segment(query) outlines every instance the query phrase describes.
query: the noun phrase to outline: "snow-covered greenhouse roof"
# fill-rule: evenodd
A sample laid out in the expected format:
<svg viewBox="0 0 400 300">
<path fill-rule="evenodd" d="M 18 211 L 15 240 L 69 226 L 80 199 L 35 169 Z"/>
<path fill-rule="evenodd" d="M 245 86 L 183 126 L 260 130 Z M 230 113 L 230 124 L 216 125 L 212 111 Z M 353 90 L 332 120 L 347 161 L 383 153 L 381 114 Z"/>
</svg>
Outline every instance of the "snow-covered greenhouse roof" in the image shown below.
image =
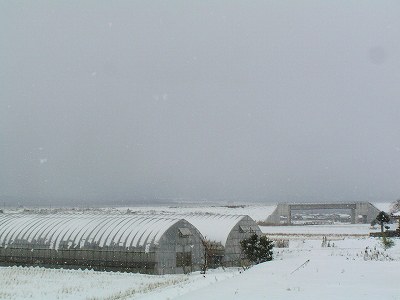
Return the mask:
<svg viewBox="0 0 400 300">
<path fill-rule="evenodd" d="M 181 218 L 186 220 L 196 227 L 207 240 L 211 241 L 220 242 L 224 247 L 231 231 L 235 225 L 243 219 L 249 217 L 245 215 L 229 215 L 207 214 L 178 214 L 174 216 Z"/>
<path fill-rule="evenodd" d="M 36 214 L 0 214 L 0 247 L 6 247 L 11 244 L 24 244 L 29 243 L 47 246 L 51 249 L 59 249 L 61 245 L 68 248 L 95 247 L 117 246 L 126 248 L 146 246 L 156 244 L 162 236 L 171 226 L 180 221 L 178 218 L 165 218 L 158 216 L 115 215 L 97 214 L 50 214 L 46 215 Z"/>
</svg>

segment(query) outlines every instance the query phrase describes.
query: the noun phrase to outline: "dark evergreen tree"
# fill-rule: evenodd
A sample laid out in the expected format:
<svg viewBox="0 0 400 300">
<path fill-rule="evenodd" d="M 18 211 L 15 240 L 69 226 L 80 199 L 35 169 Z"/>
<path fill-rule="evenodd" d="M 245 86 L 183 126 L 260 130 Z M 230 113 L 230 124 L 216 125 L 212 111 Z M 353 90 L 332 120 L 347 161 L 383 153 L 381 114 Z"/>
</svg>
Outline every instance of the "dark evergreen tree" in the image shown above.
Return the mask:
<svg viewBox="0 0 400 300">
<path fill-rule="evenodd" d="M 247 239 L 241 240 L 241 246 L 246 258 L 253 263 L 258 264 L 267 261 L 271 261 L 273 258 L 273 251 L 274 243 L 265 236 L 261 236 L 254 234 Z"/>
<path fill-rule="evenodd" d="M 389 222 L 390 221 L 390 217 L 386 212 L 382 211 L 377 215 L 376 219 L 379 224 L 380 224 L 381 228 L 381 232 L 383 233 L 384 224 Z"/>
</svg>

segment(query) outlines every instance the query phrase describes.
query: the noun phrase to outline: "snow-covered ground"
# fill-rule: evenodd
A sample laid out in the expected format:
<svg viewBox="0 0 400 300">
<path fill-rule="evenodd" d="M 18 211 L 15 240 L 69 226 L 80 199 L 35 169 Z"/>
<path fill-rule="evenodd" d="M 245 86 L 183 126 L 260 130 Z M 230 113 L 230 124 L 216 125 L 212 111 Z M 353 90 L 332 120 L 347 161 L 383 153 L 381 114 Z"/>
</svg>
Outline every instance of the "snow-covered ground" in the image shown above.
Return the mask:
<svg viewBox="0 0 400 300">
<path fill-rule="evenodd" d="M 281 226 L 260 226 L 260 230 L 268 236 L 282 236 L 293 237 L 298 236 L 301 238 L 305 236 L 308 237 L 316 236 L 317 238 L 320 236 L 336 236 L 339 238 L 343 238 L 347 236 L 360 237 L 368 237 L 370 232 L 379 232 L 381 227 L 377 226 L 372 227 L 368 224 L 336 224 L 334 225 L 315 225 Z M 395 230 L 398 224 L 394 223 L 389 225 L 391 230 Z"/>
<path fill-rule="evenodd" d="M 143 300 L 160 299 L 183 299 L 187 300 L 204 299 L 308 299 L 395 299 L 400 300 L 400 294 L 398 286 L 398 278 L 400 267 L 400 239 L 394 239 L 395 246 L 385 251 L 379 239 L 367 237 L 370 230 L 369 225 L 342 224 L 337 225 L 287 226 L 261 226 L 263 232 L 272 236 L 281 234 L 290 240 L 288 248 L 275 248 L 273 261 L 261 264 L 246 270 L 239 268 L 231 268 L 210 270 L 204 275 L 198 273 L 160 276 L 111 272 L 97 272 L 89 270 L 75 270 L 49 269 L 34 267 L 0 267 L 0 299 L 139 299 Z M 197 212 L 226 213 L 248 214 L 260 221 L 266 213 L 265 207 L 252 206 L 248 211 L 245 207 L 229 208 L 225 207 L 209 208 L 196 208 Z M 176 210 L 181 213 L 189 212 L 182 208 L 148 207 L 139 209 L 150 213 L 152 210 L 163 211 Z M 327 236 L 330 247 L 323 247 L 321 236 Z"/>
<path fill-rule="evenodd" d="M 374 253 L 375 242 L 367 240 L 337 242 L 334 248 L 321 248 L 320 243 L 299 242 L 290 249 L 279 252 L 274 261 L 258 265 L 230 279 L 218 282 L 204 289 L 198 290 L 184 294 L 174 299 L 188 299 L 192 300 L 203 299 L 286 299 L 396 299 L 400 299 L 398 284 L 398 273 L 400 266 L 398 247 L 394 254 L 388 256 L 382 255 L 378 256 L 377 260 L 370 260 L 368 255 L 364 258 L 364 252 L 363 247 L 368 243 L 372 249 L 371 253 Z"/>
</svg>

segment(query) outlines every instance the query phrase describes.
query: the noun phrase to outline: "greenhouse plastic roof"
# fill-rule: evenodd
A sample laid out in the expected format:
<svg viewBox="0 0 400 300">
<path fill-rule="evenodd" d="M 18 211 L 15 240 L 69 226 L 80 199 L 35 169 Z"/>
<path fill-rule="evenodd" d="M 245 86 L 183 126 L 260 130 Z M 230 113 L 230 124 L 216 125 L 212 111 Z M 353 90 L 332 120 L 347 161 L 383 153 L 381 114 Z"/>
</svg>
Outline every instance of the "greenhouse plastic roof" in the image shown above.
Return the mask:
<svg viewBox="0 0 400 300">
<path fill-rule="evenodd" d="M 0 247 L 6 247 L 11 244 L 38 244 L 47 246 L 51 249 L 59 250 L 60 246 L 70 248 L 117 246 L 128 248 L 156 244 L 167 229 L 180 220 L 177 218 L 165 218 L 158 216 L 115 215 L 97 214 L 49 214 L 45 215 L 35 214 L 0 214 Z"/>
<path fill-rule="evenodd" d="M 177 217 L 182 218 L 186 220 L 196 227 L 207 240 L 211 241 L 220 242 L 224 246 L 225 246 L 228 236 L 234 226 L 240 221 L 244 218 L 249 216 L 241 215 L 228 215 L 206 214 L 178 214 Z"/>
</svg>

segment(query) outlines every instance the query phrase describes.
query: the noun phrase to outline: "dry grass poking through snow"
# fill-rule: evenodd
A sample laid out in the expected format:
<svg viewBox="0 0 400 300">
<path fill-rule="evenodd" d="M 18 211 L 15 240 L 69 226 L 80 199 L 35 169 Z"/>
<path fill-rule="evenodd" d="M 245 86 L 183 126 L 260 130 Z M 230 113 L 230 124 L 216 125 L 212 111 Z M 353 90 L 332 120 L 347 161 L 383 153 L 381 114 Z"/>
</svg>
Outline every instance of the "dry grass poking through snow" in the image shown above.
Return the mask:
<svg viewBox="0 0 400 300">
<path fill-rule="evenodd" d="M 50 269 L 35 267 L 0 267 L 0 299 L 78 299 L 103 300 L 126 299 L 138 294 L 147 293 L 153 290 L 182 283 L 188 280 L 188 275 L 176 275 L 156 276 L 126 273 L 98 272 L 87 270 L 74 270 Z"/>
</svg>

